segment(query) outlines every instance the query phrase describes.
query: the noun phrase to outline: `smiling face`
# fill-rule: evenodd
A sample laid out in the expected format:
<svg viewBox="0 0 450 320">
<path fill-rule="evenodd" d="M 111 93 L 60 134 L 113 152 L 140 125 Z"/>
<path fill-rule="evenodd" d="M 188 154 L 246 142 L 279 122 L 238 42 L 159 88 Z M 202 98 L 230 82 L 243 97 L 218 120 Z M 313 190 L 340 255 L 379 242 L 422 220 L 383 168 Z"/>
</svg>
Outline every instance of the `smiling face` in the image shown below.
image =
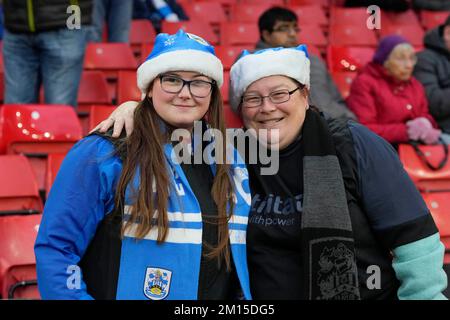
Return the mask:
<svg viewBox="0 0 450 320">
<path fill-rule="evenodd" d="M 387 70 L 389 74 L 399 81 L 406 81 L 410 79 L 412 75 L 414 67 L 417 61 L 417 58 L 414 49 L 411 45 L 407 44 L 399 44 L 393 49 L 388 58 L 384 64 L 384 66 Z"/>
<path fill-rule="evenodd" d="M 245 103 L 241 106 L 241 110 L 243 122 L 246 128 L 256 130 L 257 135 L 260 129 L 267 129 L 267 147 L 272 148 L 276 148 L 277 139 L 279 144 L 277 148 L 283 149 L 293 142 L 299 134 L 305 118 L 306 109 L 308 108 L 306 89 L 297 90 L 291 94 L 289 100 L 282 103 L 275 104 L 271 102 L 269 98 L 264 98 L 261 106 L 250 108 L 246 107 Z M 244 93 L 244 97 L 260 96 L 264 97 L 281 90 L 287 90 L 291 92 L 300 86 L 300 85 L 290 78 L 284 76 L 276 75 L 262 78 L 252 83 Z"/>
<path fill-rule="evenodd" d="M 153 103 L 155 110 L 162 119 L 173 127 L 178 128 L 192 129 L 195 121 L 201 120 L 209 109 L 211 98 L 211 92 L 205 97 L 200 98 L 192 95 L 189 90 L 187 83 L 179 93 L 170 93 L 164 90 L 163 89 L 160 78 L 158 76 L 153 82 L 149 91 L 148 96 L 152 98 Z M 209 78 L 196 72 L 175 71 L 166 73 L 164 74 L 174 76 L 173 79 L 167 79 L 168 84 L 174 83 L 179 78 L 189 81 L 196 80 L 200 80 L 208 82 L 213 81 Z M 190 86 L 194 86 L 193 82 Z"/>
</svg>

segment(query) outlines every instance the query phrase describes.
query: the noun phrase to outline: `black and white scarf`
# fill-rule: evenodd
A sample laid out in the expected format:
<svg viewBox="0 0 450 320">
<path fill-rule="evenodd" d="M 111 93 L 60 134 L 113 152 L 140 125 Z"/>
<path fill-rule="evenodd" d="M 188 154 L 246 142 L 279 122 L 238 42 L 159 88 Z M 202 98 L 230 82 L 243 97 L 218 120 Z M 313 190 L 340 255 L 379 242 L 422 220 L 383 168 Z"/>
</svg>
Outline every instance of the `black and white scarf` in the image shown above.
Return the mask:
<svg viewBox="0 0 450 320">
<path fill-rule="evenodd" d="M 302 131 L 302 136 L 304 148 L 303 167 L 304 185 L 304 197 L 302 221 L 302 247 L 304 279 L 305 288 L 304 293 L 305 299 L 314 300 L 356 300 L 360 299 L 353 233 L 342 174 L 332 137 L 325 119 L 317 112 L 308 108 Z"/>
</svg>

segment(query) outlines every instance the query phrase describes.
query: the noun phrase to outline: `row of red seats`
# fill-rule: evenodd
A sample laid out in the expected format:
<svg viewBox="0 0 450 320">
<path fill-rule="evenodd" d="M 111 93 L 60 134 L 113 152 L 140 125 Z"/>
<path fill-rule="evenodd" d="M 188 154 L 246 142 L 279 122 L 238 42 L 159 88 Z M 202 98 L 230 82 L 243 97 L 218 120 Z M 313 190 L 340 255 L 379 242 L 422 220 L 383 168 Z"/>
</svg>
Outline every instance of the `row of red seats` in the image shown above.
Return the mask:
<svg viewBox="0 0 450 320">
<path fill-rule="evenodd" d="M 325 26 L 329 24 L 347 24 L 349 23 L 365 25 L 369 15 L 365 7 L 357 8 L 348 8 L 336 6 L 332 6 L 329 10 L 330 22 L 327 17 L 328 7 L 316 1 L 302 2 L 290 1 L 261 1 L 238 1 L 224 3 L 220 1 L 206 1 L 182 2 L 181 4 L 191 20 L 199 19 L 212 24 L 218 24 L 229 21 L 256 23 L 261 13 L 273 6 L 284 6 L 296 12 L 302 25 L 308 24 Z M 418 18 L 411 9 L 406 12 L 402 13 L 382 13 L 383 22 L 387 25 L 395 24 L 416 25 L 422 26 L 427 30 L 436 26 L 444 21 L 448 15 L 448 12 L 439 12 L 423 10 L 419 14 Z"/>
</svg>

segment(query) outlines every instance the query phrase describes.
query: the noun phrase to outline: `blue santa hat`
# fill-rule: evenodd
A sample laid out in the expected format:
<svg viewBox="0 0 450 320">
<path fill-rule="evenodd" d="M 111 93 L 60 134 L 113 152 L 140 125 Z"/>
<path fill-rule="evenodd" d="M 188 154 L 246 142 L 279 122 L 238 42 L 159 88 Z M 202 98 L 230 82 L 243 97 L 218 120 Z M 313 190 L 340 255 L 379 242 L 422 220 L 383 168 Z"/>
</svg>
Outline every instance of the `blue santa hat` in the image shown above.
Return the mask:
<svg viewBox="0 0 450 320">
<path fill-rule="evenodd" d="M 142 93 L 145 94 L 151 82 L 160 74 L 170 71 L 189 71 L 198 72 L 215 80 L 220 88 L 223 83 L 223 67 L 220 59 L 216 57 L 214 49 L 209 43 L 200 37 L 193 34 L 187 33 L 180 29 L 176 34 L 172 35 L 164 33 L 158 34 L 155 40 L 154 48 L 145 61 L 139 67 L 137 71 L 137 84 Z"/>
<path fill-rule="evenodd" d="M 298 47 L 290 48 L 283 48 L 283 47 L 264 49 L 251 53 L 246 50 L 242 53 L 241 57 L 232 67 L 230 71 L 230 79 L 229 96 L 230 104 L 234 112 L 237 112 L 243 95 L 249 86 L 254 82 L 262 78 L 274 75 L 283 75 L 294 79 L 308 88 L 310 88 L 310 61 L 306 45 L 299 45 Z"/>
</svg>

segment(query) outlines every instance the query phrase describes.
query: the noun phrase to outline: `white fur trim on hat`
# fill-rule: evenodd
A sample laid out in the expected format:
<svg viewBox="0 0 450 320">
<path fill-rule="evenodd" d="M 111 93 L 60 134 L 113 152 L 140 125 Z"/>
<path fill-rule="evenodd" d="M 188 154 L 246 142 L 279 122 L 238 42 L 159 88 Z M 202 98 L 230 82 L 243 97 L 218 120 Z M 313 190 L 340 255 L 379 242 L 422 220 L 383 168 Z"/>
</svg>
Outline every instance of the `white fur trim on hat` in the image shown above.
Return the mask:
<svg viewBox="0 0 450 320">
<path fill-rule="evenodd" d="M 170 71 L 189 71 L 198 72 L 215 80 L 220 88 L 223 83 L 223 67 L 221 62 L 217 57 L 212 54 L 200 51 L 201 50 L 177 50 L 161 54 L 145 62 L 137 69 L 137 80 L 138 86 L 142 93 L 146 93 L 149 85 L 159 74 Z"/>
<path fill-rule="evenodd" d="M 263 51 L 245 55 L 238 60 L 232 67 L 230 73 L 230 83 L 229 96 L 230 104 L 234 112 L 236 112 L 241 101 L 243 94 L 252 83 L 262 78 L 274 75 L 283 75 L 294 79 L 306 86 L 309 90 L 310 84 L 310 61 L 303 50 L 296 48 L 276 48 L 274 49 L 267 49 Z"/>
</svg>

